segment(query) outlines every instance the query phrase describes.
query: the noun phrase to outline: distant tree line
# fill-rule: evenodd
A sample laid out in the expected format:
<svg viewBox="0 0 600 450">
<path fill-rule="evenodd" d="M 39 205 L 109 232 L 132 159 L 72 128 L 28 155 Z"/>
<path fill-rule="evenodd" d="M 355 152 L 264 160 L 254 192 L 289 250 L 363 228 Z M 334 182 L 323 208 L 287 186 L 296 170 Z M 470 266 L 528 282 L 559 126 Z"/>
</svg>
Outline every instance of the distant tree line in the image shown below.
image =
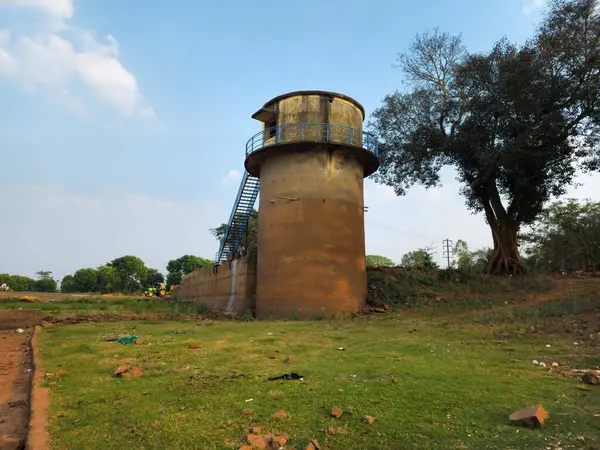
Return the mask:
<svg viewBox="0 0 600 450">
<path fill-rule="evenodd" d="M 165 281 L 165 276 L 156 269 L 147 267 L 142 259 L 131 255 L 125 255 L 97 268 L 84 268 L 77 270 L 74 274 L 65 276 L 61 283 L 61 292 L 67 292 L 130 293 L 137 292 Z M 195 270 L 212 265 L 212 260 L 192 255 L 185 255 L 168 262 L 167 269 L 166 283 L 171 286 L 179 284 L 184 276 Z"/>
<path fill-rule="evenodd" d="M 520 236 L 525 247 L 526 261 L 531 269 L 539 271 L 600 271 L 600 202 L 569 200 L 554 203 L 544 209 L 534 227 Z"/>
<path fill-rule="evenodd" d="M 67 293 L 81 292 L 86 293 L 135 293 L 157 284 L 165 282 L 165 276 L 156 269 L 147 267 L 143 260 L 138 257 L 130 255 L 125 255 L 96 268 L 82 268 L 64 277 L 60 284 L 60 292 Z M 15 292 L 57 292 L 58 284 L 49 271 L 40 271 L 36 273 L 39 279 L 34 279 L 24 276 L 18 275 L 0 274 L 0 285 L 5 283 Z M 198 269 L 212 265 L 212 260 L 192 255 L 185 255 L 179 258 L 170 260 L 167 265 L 166 283 L 171 286 L 179 284 L 184 276 Z"/>
<path fill-rule="evenodd" d="M 52 277 L 52 272 L 48 271 L 38 271 L 36 274 L 38 278 L 36 280 L 29 277 L 18 275 L 12 275 L 4 273 L 0 274 L 0 285 L 7 284 L 13 291 L 30 292 L 56 292 L 57 288 L 57 282 Z"/>
</svg>

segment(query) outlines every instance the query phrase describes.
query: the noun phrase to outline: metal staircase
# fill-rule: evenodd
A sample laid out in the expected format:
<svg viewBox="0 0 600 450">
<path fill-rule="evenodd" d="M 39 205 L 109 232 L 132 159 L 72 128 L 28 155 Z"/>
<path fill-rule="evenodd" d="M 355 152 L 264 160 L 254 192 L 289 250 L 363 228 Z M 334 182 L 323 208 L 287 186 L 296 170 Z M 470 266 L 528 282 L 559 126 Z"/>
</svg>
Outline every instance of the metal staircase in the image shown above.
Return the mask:
<svg viewBox="0 0 600 450">
<path fill-rule="evenodd" d="M 245 171 L 238 192 L 225 232 L 224 236 L 221 241 L 219 250 L 216 255 L 215 259 L 215 263 L 219 264 L 225 261 L 237 252 L 245 231 L 260 189 L 260 182 L 259 178 L 253 176 Z"/>
</svg>

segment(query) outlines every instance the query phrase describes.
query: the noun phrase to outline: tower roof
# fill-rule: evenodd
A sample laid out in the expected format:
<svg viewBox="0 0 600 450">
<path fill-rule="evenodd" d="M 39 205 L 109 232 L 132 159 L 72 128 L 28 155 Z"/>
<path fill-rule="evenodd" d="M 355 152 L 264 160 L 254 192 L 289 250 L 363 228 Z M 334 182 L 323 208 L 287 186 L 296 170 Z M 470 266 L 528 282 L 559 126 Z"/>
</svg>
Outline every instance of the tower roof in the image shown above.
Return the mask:
<svg viewBox="0 0 600 450">
<path fill-rule="evenodd" d="M 279 95 L 266 102 L 262 108 L 254 114 L 253 113 L 252 118 L 258 118 L 254 116 L 256 116 L 266 109 L 268 108 L 268 106 L 281 100 L 289 97 L 307 95 L 314 95 L 334 97 L 340 98 L 345 100 L 355 105 L 361 112 L 364 120 L 365 116 L 365 111 L 363 106 L 356 100 L 346 95 L 330 91 L 314 90 L 303 90 L 301 91 L 295 91 Z"/>
</svg>

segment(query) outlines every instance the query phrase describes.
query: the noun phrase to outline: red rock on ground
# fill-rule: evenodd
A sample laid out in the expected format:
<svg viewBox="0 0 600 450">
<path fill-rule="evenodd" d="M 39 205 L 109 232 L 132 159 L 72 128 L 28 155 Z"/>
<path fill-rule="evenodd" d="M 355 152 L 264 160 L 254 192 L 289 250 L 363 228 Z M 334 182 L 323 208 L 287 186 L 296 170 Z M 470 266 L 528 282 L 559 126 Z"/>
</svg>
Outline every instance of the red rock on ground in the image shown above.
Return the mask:
<svg viewBox="0 0 600 450">
<path fill-rule="evenodd" d="M 289 438 L 287 434 L 283 433 L 283 434 L 276 435 L 272 437 L 272 444 L 275 448 L 284 447 L 287 442 Z"/>
<path fill-rule="evenodd" d="M 278 355 L 277 354 L 273 354 L 269 356 L 269 358 L 275 360 L 273 359 L 278 359 Z"/>
<path fill-rule="evenodd" d="M 135 378 L 143 376 L 143 370 L 138 367 L 131 368 L 125 365 L 121 365 L 114 371 L 112 376 L 114 377 Z"/>
<path fill-rule="evenodd" d="M 128 367 L 130 366 L 122 365 L 115 369 L 113 373 L 113 377 L 116 377 L 123 374 L 127 372 L 129 372 L 130 368 Z"/>
<path fill-rule="evenodd" d="M 60 370 L 56 372 L 56 376 L 59 377 L 61 377 L 67 374 L 67 371 L 63 370 Z"/>
<path fill-rule="evenodd" d="M 289 356 L 285 358 L 283 362 L 286 363 L 291 363 L 293 361 L 291 357 Z"/>
<path fill-rule="evenodd" d="M 342 416 L 343 412 L 343 410 L 339 408 L 335 407 L 333 408 L 332 408 L 330 413 L 331 417 L 338 418 Z"/>
<path fill-rule="evenodd" d="M 280 409 L 271 416 L 271 418 L 278 419 L 283 419 L 288 417 L 288 414 L 282 409 Z"/>
<path fill-rule="evenodd" d="M 254 450 L 249 445 L 243 444 L 239 447 L 239 449 L 237 450 Z"/>
<path fill-rule="evenodd" d="M 142 376 L 143 374 L 143 370 L 140 368 L 136 367 L 132 369 L 131 369 L 129 373 L 132 378 L 137 378 Z"/>
<path fill-rule="evenodd" d="M 261 432 L 261 427 L 255 427 L 257 426 L 250 428 L 250 432 L 253 434 L 257 434 Z"/>
<path fill-rule="evenodd" d="M 544 421 L 549 417 L 549 413 L 540 405 L 536 405 L 536 406 L 528 408 L 523 409 L 515 412 L 509 416 L 509 419 L 516 424 L 529 427 L 538 427 L 544 424 Z"/>
<path fill-rule="evenodd" d="M 252 449 L 261 450 L 266 450 L 273 447 L 271 445 L 272 441 L 272 436 L 269 434 L 263 435 L 259 435 L 251 434 L 247 436 L 247 440 L 250 445 Z"/>
<path fill-rule="evenodd" d="M 393 377 L 391 380 L 393 384 L 397 384 L 399 380 L 397 379 L 399 378 Z"/>
<path fill-rule="evenodd" d="M 241 414 L 245 415 L 249 415 L 253 413 L 254 411 L 252 409 L 248 408 L 245 408 L 241 410 Z"/>
<path fill-rule="evenodd" d="M 363 422 L 367 424 L 373 424 L 375 420 L 372 416 L 367 415 L 363 417 Z"/>
<path fill-rule="evenodd" d="M 144 340 L 142 338 L 138 338 L 138 339 L 134 341 L 134 344 L 140 345 L 144 344 Z"/>
<path fill-rule="evenodd" d="M 189 344 L 189 349 L 197 349 L 201 348 L 201 346 L 197 344 Z"/>
</svg>

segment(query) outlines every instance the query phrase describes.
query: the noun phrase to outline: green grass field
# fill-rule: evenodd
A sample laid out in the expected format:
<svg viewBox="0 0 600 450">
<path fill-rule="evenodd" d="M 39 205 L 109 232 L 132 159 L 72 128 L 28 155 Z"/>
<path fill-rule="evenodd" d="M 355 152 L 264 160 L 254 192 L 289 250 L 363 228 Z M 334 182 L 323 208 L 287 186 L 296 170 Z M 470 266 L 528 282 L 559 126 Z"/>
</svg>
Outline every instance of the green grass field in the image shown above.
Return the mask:
<svg viewBox="0 0 600 450">
<path fill-rule="evenodd" d="M 472 310 L 456 317 L 439 308 L 422 307 L 419 311 L 394 313 L 343 320 L 299 322 L 216 322 L 210 327 L 199 321 L 97 323 L 55 327 L 42 330 L 40 341 L 44 372 L 68 371 L 52 389 L 49 428 L 53 449 L 185 448 L 210 449 L 239 448 L 251 426 L 260 426 L 263 432 L 284 432 L 290 436 L 286 449 L 302 449 L 314 437 L 327 449 L 511 449 L 600 448 L 600 386 L 584 392 L 575 388 L 579 381 L 532 365 L 533 359 L 572 368 L 600 364 L 596 340 L 574 347 L 572 333 L 557 325 L 556 331 L 531 332 L 546 319 L 570 324 L 568 316 L 534 308 L 528 313 L 515 314 L 511 308 L 488 315 Z M 507 416 L 514 411 L 540 402 L 551 414 L 544 428 L 532 430 L 511 425 Z M 134 379 L 111 378 L 112 371 L 121 364 L 144 367 L 144 376 Z M 123 345 L 104 341 L 111 333 L 140 335 L 143 345 Z M 267 377 L 279 375 L 294 371 L 306 377 L 304 381 L 267 381 Z M 346 411 L 338 420 L 328 416 L 332 406 Z M 283 408 L 290 416 L 280 421 L 269 416 Z M 364 414 L 375 417 L 372 425 L 361 422 Z M 246 407 L 255 411 L 249 417 L 240 413 Z M 326 427 L 334 427 L 334 434 L 325 434 Z M 199 349 L 189 349 L 190 344 L 199 344 Z M 183 328 L 186 334 L 172 333 Z M 289 355 L 292 363 L 282 362 Z"/>
</svg>

